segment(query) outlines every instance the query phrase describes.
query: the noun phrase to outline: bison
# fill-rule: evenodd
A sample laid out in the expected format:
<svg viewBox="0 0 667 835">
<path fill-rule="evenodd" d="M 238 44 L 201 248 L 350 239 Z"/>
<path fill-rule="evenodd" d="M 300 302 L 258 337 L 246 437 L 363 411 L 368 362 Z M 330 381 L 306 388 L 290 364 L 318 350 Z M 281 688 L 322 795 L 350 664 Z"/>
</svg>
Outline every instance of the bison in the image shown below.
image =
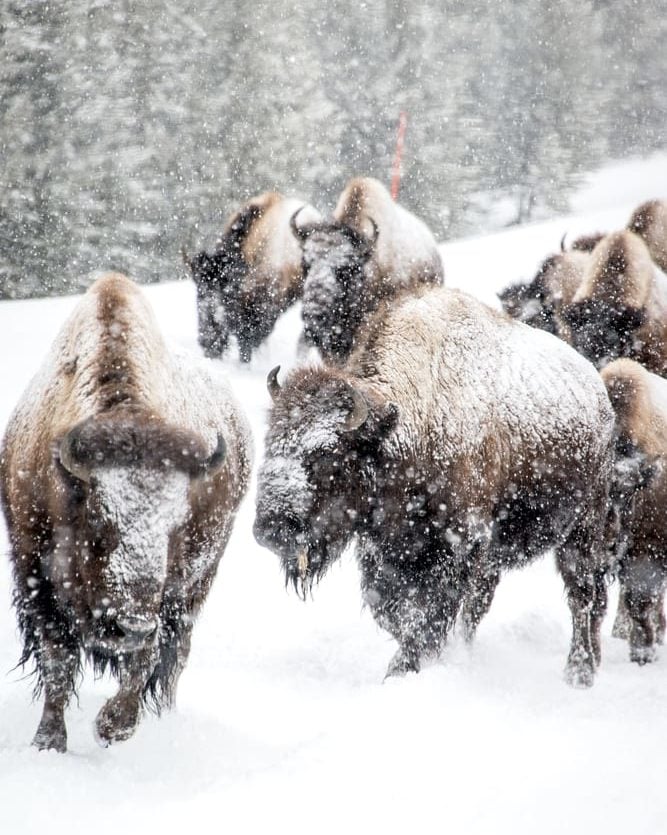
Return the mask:
<svg viewBox="0 0 667 835">
<path fill-rule="evenodd" d="M 612 511 L 615 524 L 612 542 L 617 560 L 621 590 L 615 634 L 630 638 L 630 659 L 642 665 L 655 658 L 655 643 L 662 643 L 665 633 L 664 596 L 667 585 L 667 381 L 648 371 L 632 359 L 619 359 L 606 366 L 601 373 L 616 415 L 616 460 L 612 494 Z"/>
<path fill-rule="evenodd" d="M 399 647 L 386 673 L 390 675 L 418 669 L 424 659 L 438 655 L 458 614 L 470 639 L 489 606 L 502 571 L 524 563 L 554 546 L 573 617 L 573 636 L 565 675 L 575 685 L 590 686 L 600 654 L 599 627 L 605 610 L 608 558 L 602 538 L 606 517 L 612 453 L 613 412 L 600 377 L 586 360 L 555 337 L 513 321 L 461 292 L 424 287 L 379 309 L 344 367 L 297 368 L 280 386 L 275 368 L 267 381 L 273 401 L 258 479 L 254 533 L 257 541 L 280 555 L 285 575 L 303 595 L 354 540 L 363 596 L 378 624 L 393 635 Z"/>
<path fill-rule="evenodd" d="M 425 224 L 394 201 L 383 185 L 375 179 L 358 177 L 349 182 L 340 197 L 331 222 L 305 223 L 300 211 L 292 220 L 292 228 L 303 249 L 304 281 L 302 314 L 306 341 L 317 347 L 325 361 L 341 364 L 348 357 L 361 325 L 379 304 L 405 287 L 443 284 L 443 267 L 435 240 Z"/>
<path fill-rule="evenodd" d="M 604 236 L 593 251 L 585 275 L 570 304 L 563 307 L 561 314 L 570 328 L 572 345 L 600 368 L 612 360 L 622 357 L 635 359 L 651 371 L 664 376 L 667 372 L 667 280 L 654 264 L 645 243 L 635 233 L 625 230 Z"/>
<path fill-rule="evenodd" d="M 235 513 L 247 487 L 252 462 L 249 430 L 223 379 L 168 352 L 146 299 L 132 281 L 121 274 L 107 274 L 92 285 L 63 327 L 43 367 L 25 391 L 8 424 L 1 455 L 0 483 L 11 548 L 15 607 L 23 642 L 22 665 L 34 661 L 37 676 L 36 695 L 45 690 L 43 713 L 33 742 L 38 748 L 66 751 L 67 739 L 64 711 L 75 689 L 83 654 L 98 673 L 108 669 L 119 681 L 119 691 L 101 709 L 96 719 L 96 736 L 104 744 L 126 739 L 134 732 L 144 705 L 158 711 L 172 703 L 177 682 L 188 657 L 193 623 L 207 595 L 232 528 Z"/>
<path fill-rule="evenodd" d="M 569 342 L 567 327 L 561 317 L 561 310 L 570 304 L 580 284 L 589 260 L 589 255 L 585 250 L 573 248 L 567 251 L 562 248 L 560 253 L 554 254 L 545 259 L 532 281 L 527 284 L 514 284 L 504 289 L 499 296 L 504 311 L 513 318 L 561 337 Z"/>
<path fill-rule="evenodd" d="M 627 228 L 641 237 L 646 244 L 653 260 L 663 271 L 667 273 L 667 201 L 651 200 L 640 205 L 632 214 Z"/>
<path fill-rule="evenodd" d="M 197 292 L 198 328 L 199 342 L 207 357 L 221 357 L 226 349 L 230 335 L 236 336 L 242 362 L 249 362 L 253 352 L 270 334 L 278 318 L 301 294 L 303 281 L 301 251 L 291 232 L 289 222 L 295 211 L 303 211 L 302 219 L 319 220 L 319 212 L 299 200 L 287 198 L 280 194 L 271 192 L 260 195 L 232 215 L 212 254 L 202 251 L 190 260 L 185 256 L 186 263 L 190 268 Z"/>
</svg>

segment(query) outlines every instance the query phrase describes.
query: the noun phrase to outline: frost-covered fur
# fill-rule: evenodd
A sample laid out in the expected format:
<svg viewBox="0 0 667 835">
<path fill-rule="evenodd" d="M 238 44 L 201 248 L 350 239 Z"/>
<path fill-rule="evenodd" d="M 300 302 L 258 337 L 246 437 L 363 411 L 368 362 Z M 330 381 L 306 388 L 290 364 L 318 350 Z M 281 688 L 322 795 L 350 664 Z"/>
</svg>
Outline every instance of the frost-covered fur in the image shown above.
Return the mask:
<svg viewBox="0 0 667 835">
<path fill-rule="evenodd" d="M 120 692 L 101 709 L 96 722 L 97 735 L 105 744 L 131 736 L 146 700 L 157 710 L 171 703 L 180 673 L 187 659 L 193 622 L 206 597 L 231 531 L 235 512 L 247 486 L 251 462 L 250 432 L 224 381 L 218 375 L 167 350 L 147 302 L 134 283 L 120 274 L 107 274 L 90 288 L 61 330 L 47 359 L 24 393 L 7 427 L 1 459 L 0 485 L 10 535 L 15 604 L 24 647 L 21 663 L 35 662 L 38 691 L 45 689 L 44 711 L 34 742 L 39 747 L 66 750 L 65 708 L 73 692 L 82 650 L 98 671 L 108 667 L 120 680 Z"/>
<path fill-rule="evenodd" d="M 425 284 L 438 285 L 443 283 L 443 268 L 435 239 L 424 223 L 394 201 L 381 183 L 371 178 L 355 178 L 349 182 L 340 197 L 331 222 L 307 225 L 299 214 L 298 234 L 302 243 L 305 274 L 302 313 L 306 340 L 318 347 L 325 360 L 341 363 L 348 357 L 361 324 L 383 300 L 408 287 L 415 287 Z"/>
<path fill-rule="evenodd" d="M 562 309 L 570 305 L 580 285 L 590 258 L 587 252 L 574 249 L 549 256 L 542 264 L 531 283 L 511 285 L 500 293 L 499 297 L 504 310 L 513 318 L 561 337 L 569 342 L 569 330 L 561 315 Z"/>
<path fill-rule="evenodd" d="M 616 457 L 612 508 L 615 527 L 614 547 L 618 561 L 621 586 L 620 614 L 617 618 L 616 632 L 623 634 L 623 616 L 629 618 L 630 659 L 641 664 L 654 659 L 656 643 L 661 643 L 665 633 L 664 596 L 667 585 L 667 381 L 649 372 L 635 361 L 620 358 L 606 366 L 601 373 L 616 414 Z"/>
<path fill-rule="evenodd" d="M 667 201 L 653 200 L 642 204 L 634 211 L 628 224 L 628 229 L 640 236 L 646 244 L 653 260 L 667 274 Z"/>
<path fill-rule="evenodd" d="M 591 685 L 599 651 L 599 625 L 606 605 L 605 578 L 607 556 L 602 545 L 611 461 L 613 414 L 600 378 L 590 364 L 560 340 L 507 318 L 461 292 L 424 288 L 378 310 L 344 369 L 303 369 L 292 372 L 275 396 L 266 439 L 266 456 L 259 473 L 255 536 L 282 557 L 287 578 L 308 583 L 319 576 L 355 537 L 364 598 L 377 620 L 400 644 L 388 673 L 417 669 L 424 658 L 438 654 L 458 614 L 470 638 L 488 608 L 502 571 L 555 547 L 573 615 L 573 638 L 567 669 L 570 682 Z"/>
<path fill-rule="evenodd" d="M 664 376 L 667 372 L 667 278 L 653 262 L 645 243 L 634 232 L 622 231 L 605 236 L 593 250 L 587 270 L 571 304 L 563 308 L 562 315 L 570 328 L 572 345 L 600 368 L 615 358 L 625 357 L 635 359 L 651 371 Z"/>
<path fill-rule="evenodd" d="M 300 208 L 303 221 L 313 222 L 319 219 L 319 212 L 300 201 L 270 191 L 254 198 L 231 216 L 212 254 L 201 251 L 189 264 L 197 289 L 199 341 L 207 356 L 218 357 L 225 352 L 230 334 L 237 337 L 241 360 L 250 361 L 253 352 L 271 332 L 277 319 L 301 294 L 303 282 L 301 251 L 290 230 L 289 222 L 292 215 Z"/>
</svg>

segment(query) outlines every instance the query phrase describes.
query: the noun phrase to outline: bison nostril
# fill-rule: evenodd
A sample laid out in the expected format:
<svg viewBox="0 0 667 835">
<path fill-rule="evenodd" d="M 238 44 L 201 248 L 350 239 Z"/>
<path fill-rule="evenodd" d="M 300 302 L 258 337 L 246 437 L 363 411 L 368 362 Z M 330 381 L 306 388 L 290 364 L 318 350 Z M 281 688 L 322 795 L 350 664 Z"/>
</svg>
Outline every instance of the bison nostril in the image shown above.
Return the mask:
<svg viewBox="0 0 667 835">
<path fill-rule="evenodd" d="M 117 628 L 127 637 L 137 639 L 145 639 L 151 636 L 157 630 L 157 620 L 154 618 L 149 618 L 141 616 L 122 616 L 117 618 Z"/>
</svg>

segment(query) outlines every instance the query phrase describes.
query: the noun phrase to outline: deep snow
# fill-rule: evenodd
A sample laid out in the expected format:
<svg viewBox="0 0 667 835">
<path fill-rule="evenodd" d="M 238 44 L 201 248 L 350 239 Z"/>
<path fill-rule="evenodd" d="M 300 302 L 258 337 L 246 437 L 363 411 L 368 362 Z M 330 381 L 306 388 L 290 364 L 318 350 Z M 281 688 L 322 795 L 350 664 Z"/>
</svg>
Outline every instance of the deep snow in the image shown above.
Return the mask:
<svg viewBox="0 0 667 835">
<path fill-rule="evenodd" d="M 278 558 L 256 545 L 252 536 L 254 485 L 240 512 L 214 587 L 194 633 L 192 655 L 181 681 L 177 709 L 159 719 L 147 716 L 132 739 L 105 751 L 94 743 L 92 720 L 115 686 L 107 679 L 94 683 L 90 669 L 68 714 L 69 753 L 36 752 L 30 746 L 42 705 L 30 703 L 31 682 L 12 669 L 19 655 L 7 560 L 0 563 L 0 832 L 88 833 L 209 831 L 222 832 L 356 832 L 449 831 L 453 833 L 658 833 L 667 830 L 667 800 L 661 766 L 667 729 L 667 646 L 655 664 L 640 668 L 629 663 L 627 645 L 610 637 L 612 615 L 604 622 L 603 663 L 593 690 L 571 690 L 562 679 L 571 628 L 561 582 L 549 558 L 504 578 L 472 650 L 455 637 L 440 661 L 416 675 L 380 683 L 395 646 L 362 608 L 355 565 L 348 554 L 305 603 L 284 589 Z M 581 191 L 573 204 L 579 215 L 443 246 L 446 281 L 495 304 L 494 293 L 508 282 L 531 277 L 543 256 L 558 248 L 561 236 L 621 227 L 640 200 L 667 194 L 667 155 L 608 169 Z M 0 426 L 4 423 L 76 299 L 69 298 L 0 304 Z M 273 336 L 246 368 L 237 363 L 232 349 L 224 362 L 234 390 L 251 418 L 259 458 L 268 398 L 263 381 L 271 366 L 293 366 L 300 319 L 296 308 L 281 319 Z M 173 282 L 146 290 L 168 339 L 196 352 L 195 290 L 191 282 Z M 8 549 L 3 525 L 0 548 Z"/>
</svg>

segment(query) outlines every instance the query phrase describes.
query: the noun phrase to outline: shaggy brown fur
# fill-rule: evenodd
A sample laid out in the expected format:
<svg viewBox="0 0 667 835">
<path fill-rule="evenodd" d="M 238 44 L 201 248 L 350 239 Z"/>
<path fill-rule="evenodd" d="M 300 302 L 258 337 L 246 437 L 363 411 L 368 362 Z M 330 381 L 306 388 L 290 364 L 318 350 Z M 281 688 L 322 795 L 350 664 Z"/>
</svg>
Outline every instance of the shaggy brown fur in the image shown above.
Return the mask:
<svg viewBox="0 0 667 835">
<path fill-rule="evenodd" d="M 667 282 L 655 267 L 644 243 L 635 233 L 623 231 L 605 236 L 594 249 L 588 269 L 570 305 L 564 308 L 562 314 L 571 329 L 572 344 L 599 367 L 616 358 L 628 357 L 636 360 L 653 372 L 663 375 L 667 374 Z"/>
<path fill-rule="evenodd" d="M 641 237 L 646 244 L 653 260 L 663 271 L 667 273 L 667 201 L 653 200 L 642 204 L 633 212 L 627 228 Z"/>
<path fill-rule="evenodd" d="M 274 191 L 254 198 L 230 217 L 212 255 L 201 252 L 189 264 L 198 292 L 199 340 L 207 356 L 222 356 L 230 335 L 236 336 L 242 361 L 249 361 L 253 352 L 271 332 L 278 317 L 302 294 L 303 278 L 300 249 L 290 230 L 289 221 L 292 214 L 304 206 L 304 202 L 286 198 Z M 311 218 L 319 217 L 312 207 L 307 207 Z"/>
<path fill-rule="evenodd" d="M 667 381 L 651 373 L 633 360 L 621 359 L 607 365 L 601 373 L 616 415 L 616 456 L 613 516 L 614 530 L 613 544 L 619 563 L 621 594 L 615 633 L 624 636 L 623 616 L 629 618 L 630 659 L 642 664 L 655 659 L 655 643 L 662 643 L 665 630 L 664 597 L 667 586 Z"/>
<path fill-rule="evenodd" d="M 266 441 L 266 456 L 259 473 L 255 537 L 282 557 L 287 579 L 310 584 L 356 538 L 363 594 L 376 619 L 400 644 L 388 674 L 418 669 L 422 660 L 439 652 L 458 614 L 469 638 L 488 609 L 502 572 L 555 547 L 573 615 L 573 638 L 567 670 L 568 679 L 578 685 L 591 685 L 599 653 L 599 624 L 604 611 L 607 562 L 601 543 L 606 514 L 613 416 L 603 385 L 591 366 L 560 340 L 510 320 L 463 293 L 421 287 L 378 309 L 344 368 L 301 369 L 290 374 L 280 389 L 273 374 L 268 381 L 274 397 Z"/>
<path fill-rule="evenodd" d="M 178 678 L 187 660 L 193 621 L 206 597 L 231 530 L 235 512 L 248 484 L 250 465 L 249 437 L 245 422 L 222 383 L 194 366 L 187 367 L 167 352 L 149 307 L 136 286 L 124 276 L 112 273 L 96 281 L 65 324 L 41 370 L 25 392 L 9 422 L 0 459 L 0 486 L 10 537 L 16 611 L 24 645 L 21 663 L 35 662 L 38 691 L 45 689 L 44 712 L 33 743 L 40 748 L 66 749 L 65 708 L 74 690 L 83 651 L 98 672 L 107 668 L 121 681 L 118 694 L 104 705 L 96 720 L 97 735 L 104 744 L 128 738 L 134 731 L 144 702 L 158 710 L 172 702 Z"/>
</svg>

